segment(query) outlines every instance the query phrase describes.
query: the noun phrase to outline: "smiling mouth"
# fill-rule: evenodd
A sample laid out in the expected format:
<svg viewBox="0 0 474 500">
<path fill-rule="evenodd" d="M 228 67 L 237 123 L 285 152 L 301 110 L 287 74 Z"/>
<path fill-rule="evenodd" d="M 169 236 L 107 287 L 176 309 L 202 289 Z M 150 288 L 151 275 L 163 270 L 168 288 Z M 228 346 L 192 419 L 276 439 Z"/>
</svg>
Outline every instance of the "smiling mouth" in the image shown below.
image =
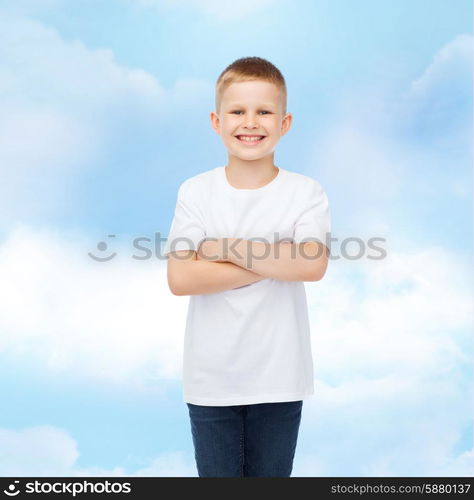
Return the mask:
<svg viewBox="0 0 474 500">
<path fill-rule="evenodd" d="M 237 135 L 239 136 L 235 136 L 238 141 L 243 144 L 248 145 L 253 145 L 261 143 L 266 137 L 267 136 L 253 136 Z"/>
</svg>

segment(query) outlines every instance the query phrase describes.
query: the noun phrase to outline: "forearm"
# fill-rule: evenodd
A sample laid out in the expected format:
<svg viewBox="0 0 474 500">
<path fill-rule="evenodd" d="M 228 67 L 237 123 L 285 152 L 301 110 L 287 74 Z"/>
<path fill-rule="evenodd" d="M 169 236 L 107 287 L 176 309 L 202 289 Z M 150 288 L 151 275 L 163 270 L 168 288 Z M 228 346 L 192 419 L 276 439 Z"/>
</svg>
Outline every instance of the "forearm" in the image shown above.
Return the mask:
<svg viewBox="0 0 474 500">
<path fill-rule="evenodd" d="M 298 243 L 280 242 L 272 244 L 262 242 L 231 238 L 228 242 L 228 249 L 225 249 L 225 260 L 265 277 L 277 280 L 296 281 L 316 281 L 324 275 L 327 265 L 326 255 L 321 255 L 321 248 L 326 248 L 320 246 L 316 243 Z"/>
<path fill-rule="evenodd" d="M 265 279 L 265 277 L 230 262 L 214 262 L 202 260 L 193 260 L 186 263 L 185 268 L 180 275 L 179 284 L 175 293 L 177 295 L 198 295 L 215 293 L 233 289 Z"/>
</svg>

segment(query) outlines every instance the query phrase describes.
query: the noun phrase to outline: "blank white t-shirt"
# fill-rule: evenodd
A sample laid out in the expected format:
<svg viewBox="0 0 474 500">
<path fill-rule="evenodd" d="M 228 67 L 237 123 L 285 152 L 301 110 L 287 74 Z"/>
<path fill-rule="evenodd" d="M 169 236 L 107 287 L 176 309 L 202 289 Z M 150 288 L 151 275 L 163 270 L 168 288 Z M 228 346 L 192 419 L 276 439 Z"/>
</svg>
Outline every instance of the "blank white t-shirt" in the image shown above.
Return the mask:
<svg viewBox="0 0 474 500">
<path fill-rule="evenodd" d="M 198 405 L 217 406 L 296 401 L 314 393 L 312 356 L 306 296 L 304 282 L 264 279 L 255 283 L 222 292 L 190 296 L 184 341 L 183 366 L 183 401 Z M 271 182 L 258 189 L 239 189 L 229 185 L 223 165 L 186 179 L 179 187 L 175 212 L 164 252 L 192 249 L 197 251 L 201 242 L 207 238 L 238 238 L 275 243 L 283 239 L 297 243 L 304 241 L 320 241 L 330 249 L 330 215 L 327 196 L 319 183 L 313 178 L 280 168 L 278 174 Z"/>
</svg>

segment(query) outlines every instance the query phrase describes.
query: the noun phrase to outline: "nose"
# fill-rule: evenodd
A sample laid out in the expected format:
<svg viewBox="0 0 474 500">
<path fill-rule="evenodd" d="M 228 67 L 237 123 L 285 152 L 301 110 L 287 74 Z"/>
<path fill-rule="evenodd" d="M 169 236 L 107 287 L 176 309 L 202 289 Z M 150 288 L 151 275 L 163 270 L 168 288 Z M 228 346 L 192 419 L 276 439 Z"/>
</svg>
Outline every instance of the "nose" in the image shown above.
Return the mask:
<svg viewBox="0 0 474 500">
<path fill-rule="evenodd" d="M 244 121 L 244 126 L 248 128 L 255 128 L 257 125 L 255 116 L 252 114 L 248 113 Z"/>
</svg>

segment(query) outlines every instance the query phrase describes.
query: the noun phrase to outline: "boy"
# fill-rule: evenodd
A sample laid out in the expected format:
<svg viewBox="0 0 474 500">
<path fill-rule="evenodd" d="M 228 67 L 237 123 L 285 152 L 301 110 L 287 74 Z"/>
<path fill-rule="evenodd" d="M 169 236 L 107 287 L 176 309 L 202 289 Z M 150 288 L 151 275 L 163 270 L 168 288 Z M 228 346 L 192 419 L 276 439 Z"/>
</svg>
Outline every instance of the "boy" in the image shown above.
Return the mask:
<svg viewBox="0 0 474 500">
<path fill-rule="evenodd" d="M 314 393 L 310 333 L 304 282 L 321 280 L 327 268 L 329 253 L 330 218 L 327 195 L 315 179 L 274 166 L 274 151 L 279 140 L 290 128 L 292 115 L 286 112 L 286 83 L 280 71 L 267 60 L 257 57 L 237 59 L 221 73 L 216 84 L 216 110 L 210 116 L 213 129 L 220 135 L 228 151 L 227 165 L 203 172 L 184 181 L 179 188 L 175 213 L 164 252 L 168 257 L 168 283 L 173 295 L 190 295 L 184 345 L 183 372 L 183 395 L 189 411 L 196 463 L 200 477 L 290 477 L 304 398 Z"/>
</svg>

